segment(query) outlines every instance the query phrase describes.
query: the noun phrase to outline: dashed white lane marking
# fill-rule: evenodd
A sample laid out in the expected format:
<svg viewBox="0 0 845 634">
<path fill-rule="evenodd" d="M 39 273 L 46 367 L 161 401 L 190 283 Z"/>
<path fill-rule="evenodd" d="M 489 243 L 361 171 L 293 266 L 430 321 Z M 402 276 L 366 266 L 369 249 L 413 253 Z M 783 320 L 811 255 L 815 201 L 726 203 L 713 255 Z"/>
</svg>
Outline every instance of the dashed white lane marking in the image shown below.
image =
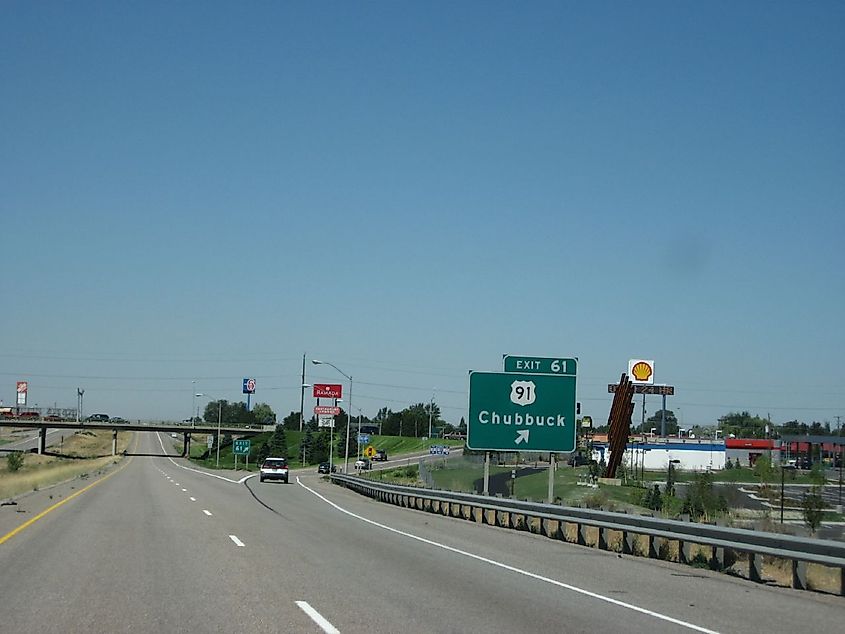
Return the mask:
<svg viewBox="0 0 845 634">
<path fill-rule="evenodd" d="M 354 513 L 331 501 L 319 493 L 307 486 L 297 476 L 297 482 L 300 486 L 339 511 L 349 516 L 368 524 L 411 539 L 506 570 L 565 589 L 620 607 L 624 608 L 690 629 L 705 634 L 720 634 L 716 631 L 669 616 L 568 584 L 466 551 L 430 540 L 380 523 Z"/>
<path fill-rule="evenodd" d="M 339 634 L 339 630 L 336 628 L 317 611 L 305 601 L 295 601 L 296 605 L 306 613 L 322 630 L 328 634 Z"/>
<path fill-rule="evenodd" d="M 192 502 L 196 502 L 196 498 L 195 497 L 191 497 L 189 498 Z"/>
<path fill-rule="evenodd" d="M 203 509 L 203 513 L 207 515 L 208 516 L 212 516 L 212 513 L 209 511 L 205 509 Z"/>
<path fill-rule="evenodd" d="M 182 488 L 182 492 L 187 492 L 187 489 L 186 488 Z"/>
<path fill-rule="evenodd" d="M 258 474 L 250 474 L 243 477 L 238 480 L 233 480 L 219 475 L 196 469 L 189 468 L 179 464 L 169 456 L 167 456 L 168 460 L 175 466 L 179 468 L 206 476 L 216 478 L 230 483 L 241 484 L 247 480 L 256 476 Z M 163 451 L 166 452 L 160 435 L 157 431 L 156 433 Z"/>
<path fill-rule="evenodd" d="M 239 547 L 244 547 L 245 545 L 237 536 L 233 535 L 229 535 L 230 539 Z"/>
</svg>

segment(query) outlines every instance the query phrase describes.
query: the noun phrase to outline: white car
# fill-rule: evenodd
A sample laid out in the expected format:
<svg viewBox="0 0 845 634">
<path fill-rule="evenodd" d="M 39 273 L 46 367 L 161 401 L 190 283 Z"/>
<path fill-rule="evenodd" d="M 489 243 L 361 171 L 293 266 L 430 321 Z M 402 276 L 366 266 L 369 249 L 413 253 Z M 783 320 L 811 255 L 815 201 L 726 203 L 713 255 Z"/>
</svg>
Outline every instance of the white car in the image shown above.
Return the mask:
<svg viewBox="0 0 845 634">
<path fill-rule="evenodd" d="M 267 480 L 281 480 L 288 484 L 289 476 L 289 470 L 286 458 L 279 458 L 267 457 L 261 466 L 259 476 L 260 482 Z"/>
</svg>

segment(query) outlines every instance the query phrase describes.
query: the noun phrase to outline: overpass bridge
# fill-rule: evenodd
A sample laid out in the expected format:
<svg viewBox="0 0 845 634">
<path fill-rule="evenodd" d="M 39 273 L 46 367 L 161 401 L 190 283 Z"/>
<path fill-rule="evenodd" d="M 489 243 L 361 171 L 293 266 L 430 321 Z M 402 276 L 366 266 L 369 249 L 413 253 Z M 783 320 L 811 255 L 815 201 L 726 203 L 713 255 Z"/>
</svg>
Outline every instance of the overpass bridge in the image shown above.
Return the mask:
<svg viewBox="0 0 845 634">
<path fill-rule="evenodd" d="M 222 427 L 206 424 L 190 426 L 172 423 L 154 423 L 150 424 L 134 423 L 86 422 L 58 422 L 38 420 L 34 421 L 24 421 L 16 420 L 8 421 L 9 425 L 18 428 L 38 429 L 37 454 L 43 454 L 46 450 L 47 429 L 100 430 L 112 430 L 112 456 L 117 454 L 117 434 L 121 431 L 163 432 L 183 434 L 183 449 L 182 456 L 189 455 L 191 434 L 225 434 L 243 436 L 256 435 L 265 431 L 264 427 Z"/>
</svg>

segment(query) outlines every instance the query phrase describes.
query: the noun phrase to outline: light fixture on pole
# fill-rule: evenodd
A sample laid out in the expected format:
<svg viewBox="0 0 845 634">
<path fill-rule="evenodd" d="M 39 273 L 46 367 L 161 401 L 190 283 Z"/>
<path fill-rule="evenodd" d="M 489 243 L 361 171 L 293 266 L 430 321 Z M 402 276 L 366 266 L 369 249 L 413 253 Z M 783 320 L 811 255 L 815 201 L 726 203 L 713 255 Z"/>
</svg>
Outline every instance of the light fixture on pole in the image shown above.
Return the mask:
<svg viewBox="0 0 845 634">
<path fill-rule="evenodd" d="M 345 373 L 332 363 L 318 360 L 316 359 L 312 359 L 312 363 L 316 365 L 324 364 L 332 367 L 348 380 L 349 380 L 349 388 L 347 414 L 347 428 L 344 469 L 344 473 L 348 473 L 348 465 L 349 439 L 351 424 L 352 392 L 352 384 L 353 380 L 351 376 Z M 358 432 L 360 437 L 360 418 Z"/>
<path fill-rule="evenodd" d="M 221 431 L 222 409 L 222 400 L 217 398 L 218 404 L 218 420 L 217 431 L 216 446 L 217 444 L 216 453 L 216 468 L 219 469 L 220 457 Z M 196 392 L 195 397 L 203 397 L 213 399 L 214 397 L 210 395 Z"/>
</svg>

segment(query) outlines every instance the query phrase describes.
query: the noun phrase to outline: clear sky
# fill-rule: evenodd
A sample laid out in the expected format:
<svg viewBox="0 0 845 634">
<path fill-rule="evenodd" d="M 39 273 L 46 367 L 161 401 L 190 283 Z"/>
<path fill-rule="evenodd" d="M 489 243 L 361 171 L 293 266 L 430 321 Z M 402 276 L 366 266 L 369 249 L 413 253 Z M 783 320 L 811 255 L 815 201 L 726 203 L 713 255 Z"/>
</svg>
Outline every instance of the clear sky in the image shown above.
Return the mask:
<svg viewBox="0 0 845 634">
<path fill-rule="evenodd" d="M 580 358 L 578 393 L 585 412 L 604 422 L 611 406 L 606 384 L 617 380 L 631 357 L 655 359 L 656 381 L 677 386 L 669 404 L 685 425 L 713 423 L 719 415 L 746 409 L 776 421 L 831 421 L 845 414 L 845 3 L 789 2 L 36 2 L 7 0 L 0 5 L 0 207 L 3 242 L 0 282 L 0 399 L 12 404 L 17 380 L 29 380 L 29 404 L 75 407 L 77 386 L 85 389 L 85 410 L 133 418 L 186 419 L 196 391 L 239 400 L 243 376 L 257 378 L 257 396 L 282 414 L 298 409 L 302 355 L 330 361 L 354 377 L 353 414 L 435 399 L 451 422 L 466 414 L 467 370 L 499 370 L 503 353 Z M 308 382 L 341 379 L 330 367 L 309 365 Z"/>
</svg>

